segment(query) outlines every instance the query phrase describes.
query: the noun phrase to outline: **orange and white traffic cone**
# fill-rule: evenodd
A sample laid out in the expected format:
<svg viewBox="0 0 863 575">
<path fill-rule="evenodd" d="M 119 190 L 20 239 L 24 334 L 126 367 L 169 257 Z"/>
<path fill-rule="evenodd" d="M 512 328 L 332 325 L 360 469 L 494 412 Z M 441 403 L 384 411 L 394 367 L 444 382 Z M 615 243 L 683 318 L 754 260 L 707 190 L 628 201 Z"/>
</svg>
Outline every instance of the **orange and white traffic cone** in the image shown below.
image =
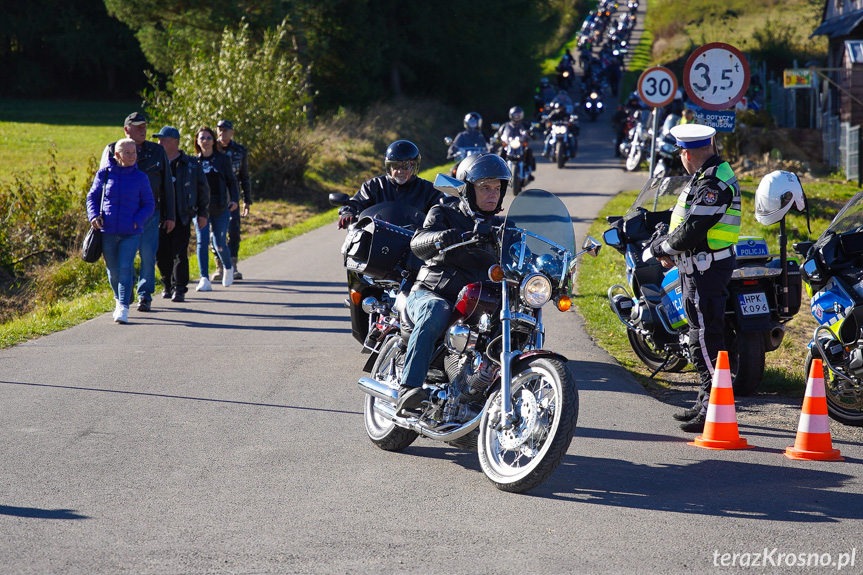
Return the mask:
<svg viewBox="0 0 863 575">
<path fill-rule="evenodd" d="M 788 447 L 784 453 L 789 459 L 804 460 L 839 461 L 844 460 L 838 449 L 833 449 L 830 431 L 823 374 L 823 367 L 821 359 L 814 359 L 810 370 L 795 443 L 794 447 Z"/>
<path fill-rule="evenodd" d="M 740 437 L 737 423 L 730 368 L 727 351 L 720 351 L 718 355 L 714 373 L 703 435 L 696 437 L 694 441 L 688 443 L 703 448 L 721 450 L 751 448 L 746 439 Z"/>
</svg>

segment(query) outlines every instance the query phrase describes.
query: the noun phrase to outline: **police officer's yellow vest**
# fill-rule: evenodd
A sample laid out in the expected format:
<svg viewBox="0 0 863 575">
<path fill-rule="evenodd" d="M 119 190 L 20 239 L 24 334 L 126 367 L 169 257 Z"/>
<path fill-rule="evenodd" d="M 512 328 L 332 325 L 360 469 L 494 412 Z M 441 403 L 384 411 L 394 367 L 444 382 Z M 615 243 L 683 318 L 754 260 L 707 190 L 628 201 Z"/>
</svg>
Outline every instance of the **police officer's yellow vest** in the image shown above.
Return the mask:
<svg viewBox="0 0 863 575">
<path fill-rule="evenodd" d="M 707 176 L 712 176 L 718 180 L 718 187 L 723 190 L 730 188 L 732 192 L 732 200 L 721 219 L 709 230 L 706 238 L 709 248 L 714 251 L 722 250 L 737 243 L 740 231 L 741 213 L 741 197 L 739 185 L 730 166 L 727 162 L 723 162 L 719 165 L 710 168 L 700 175 L 694 184 Z M 673 211 L 669 226 L 671 232 L 681 225 L 690 209 L 687 200 L 691 186 L 687 186 L 679 196 Z M 695 206 L 695 215 L 711 215 L 710 210 L 714 210 L 720 207 L 706 206 Z"/>
</svg>

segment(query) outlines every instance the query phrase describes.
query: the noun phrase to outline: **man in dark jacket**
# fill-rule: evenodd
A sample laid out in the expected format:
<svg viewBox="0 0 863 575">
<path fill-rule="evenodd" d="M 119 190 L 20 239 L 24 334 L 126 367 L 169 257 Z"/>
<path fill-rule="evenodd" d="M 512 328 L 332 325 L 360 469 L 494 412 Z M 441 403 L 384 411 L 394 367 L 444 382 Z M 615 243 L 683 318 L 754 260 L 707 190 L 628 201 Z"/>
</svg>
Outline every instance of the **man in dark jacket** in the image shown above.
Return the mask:
<svg viewBox="0 0 863 575">
<path fill-rule="evenodd" d="M 160 226 L 169 232 L 173 229 L 176 220 L 174 191 L 169 163 L 163 147 L 146 139 L 147 121 L 143 114 L 135 112 L 126 117 L 124 124 L 124 130 L 127 137 L 135 141 L 137 146 L 137 168 L 146 173 L 149 179 L 155 202 L 155 210 L 145 224 L 139 247 L 141 263 L 139 280 L 137 284 L 138 311 L 150 311 L 153 293 L 155 289 L 155 270 Z M 114 151 L 115 143 L 111 143 L 104 149 L 99 168 L 107 167 L 110 163 L 114 163 Z"/>
<path fill-rule="evenodd" d="M 421 158 L 418 148 L 411 141 L 399 140 L 391 143 L 386 152 L 385 161 L 385 175 L 373 178 L 364 183 L 356 194 L 339 211 L 340 219 L 338 225 L 339 229 L 344 229 L 357 220 L 358 214 L 368 207 L 387 201 L 397 201 L 406 203 L 425 213 L 446 196 L 441 192 L 435 190 L 431 182 L 418 178 L 417 174 Z"/>
<path fill-rule="evenodd" d="M 490 235 L 492 226 L 501 224 L 504 220 L 495 216 L 500 212 L 507 187 L 512 177 L 506 162 L 494 153 L 469 156 L 460 164 L 456 178 L 465 183 L 458 203 L 450 202 L 437 205 L 431 208 L 421 229 L 417 231 L 411 241 L 411 248 L 414 254 L 426 262 L 420 270 L 406 304 L 406 314 L 414 326 L 408 343 L 400 386 L 397 413 L 420 408 L 428 396 L 422 386 L 425 380 L 436 342 L 446 329 L 459 292 L 465 285 L 487 278 L 487 270 L 499 260 Z M 481 241 L 441 253 L 446 248 L 462 242 L 466 232 L 474 235 Z"/>
<path fill-rule="evenodd" d="M 165 126 L 154 136 L 165 150 L 171 168 L 176 201 L 175 207 L 176 223 L 172 231 L 160 227 L 158 248 L 156 257 L 163 284 L 162 298 L 170 298 L 175 302 L 184 302 L 189 280 L 189 265 L 188 254 L 192 218 L 197 217 L 199 229 L 207 223 L 210 193 L 206 177 L 196 158 L 188 155 L 179 149 L 180 133 L 175 127 Z"/>
</svg>

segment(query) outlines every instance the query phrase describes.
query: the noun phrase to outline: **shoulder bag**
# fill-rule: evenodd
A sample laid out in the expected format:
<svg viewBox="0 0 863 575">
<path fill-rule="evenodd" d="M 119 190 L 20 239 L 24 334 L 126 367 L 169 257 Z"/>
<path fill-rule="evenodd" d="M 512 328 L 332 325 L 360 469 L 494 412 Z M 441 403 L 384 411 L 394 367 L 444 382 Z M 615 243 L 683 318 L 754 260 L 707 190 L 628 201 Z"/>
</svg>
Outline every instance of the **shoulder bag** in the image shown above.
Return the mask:
<svg viewBox="0 0 863 575">
<path fill-rule="evenodd" d="M 84 261 L 90 263 L 95 263 L 102 257 L 102 231 L 94 228 L 90 222 L 90 227 L 83 241 L 81 256 Z M 102 195 L 100 203 L 100 212 L 99 216 L 104 223 L 103 212 L 103 208 L 107 179 L 103 186 Z"/>
</svg>

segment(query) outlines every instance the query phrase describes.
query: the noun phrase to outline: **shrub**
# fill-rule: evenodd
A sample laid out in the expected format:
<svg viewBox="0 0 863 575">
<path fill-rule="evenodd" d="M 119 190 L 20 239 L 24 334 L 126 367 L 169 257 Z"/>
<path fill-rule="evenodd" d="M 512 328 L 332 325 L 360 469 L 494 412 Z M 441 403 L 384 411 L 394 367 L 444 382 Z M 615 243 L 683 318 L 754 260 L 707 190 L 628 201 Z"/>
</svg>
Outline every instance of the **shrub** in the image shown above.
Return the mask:
<svg viewBox="0 0 863 575">
<path fill-rule="evenodd" d="M 249 149 L 250 171 L 256 176 L 255 191 L 278 197 L 287 183 L 299 183 L 308 161 L 308 154 L 300 143 L 301 133 L 306 121 L 306 106 L 310 100 L 306 80 L 307 72 L 294 57 L 287 56 L 279 47 L 285 40 L 287 32 L 286 22 L 266 32 L 259 46 L 252 41 L 248 24 L 244 22 L 238 31 L 225 30 L 220 44 L 195 47 L 186 63 L 177 67 L 165 88 L 161 88 L 155 74 L 148 73 L 150 89 L 143 93 L 152 126 L 168 124 L 179 128 L 186 149 L 190 154 L 195 150 L 192 144 L 195 132 L 202 124 L 214 127 L 220 118 L 231 119 L 236 131 L 236 138 Z"/>
</svg>

